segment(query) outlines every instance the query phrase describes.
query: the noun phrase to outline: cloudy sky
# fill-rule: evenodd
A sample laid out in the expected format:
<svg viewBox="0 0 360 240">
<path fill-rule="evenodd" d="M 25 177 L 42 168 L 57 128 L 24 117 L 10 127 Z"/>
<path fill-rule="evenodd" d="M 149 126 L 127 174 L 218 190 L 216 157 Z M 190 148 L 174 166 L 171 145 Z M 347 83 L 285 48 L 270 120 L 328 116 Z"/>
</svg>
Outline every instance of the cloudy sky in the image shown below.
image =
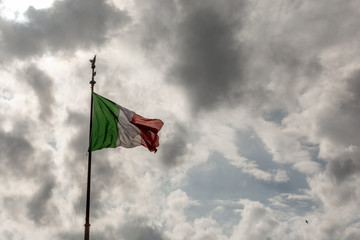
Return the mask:
<svg viewBox="0 0 360 240">
<path fill-rule="evenodd" d="M 160 118 L 165 124 L 160 133 L 160 147 L 155 155 L 143 147 L 107 149 L 93 152 L 91 210 L 91 239 L 124 240 L 189 240 L 289 239 L 350 240 L 360 239 L 360 112 L 360 31 L 360 0 L 273 0 L 73 0 L 43 1 L 0 0 L 0 239 L 16 240 L 51 239 L 58 240 L 83 239 L 85 212 L 85 196 L 90 100 L 91 58 L 97 53 L 95 92 L 148 118 Z"/>
</svg>

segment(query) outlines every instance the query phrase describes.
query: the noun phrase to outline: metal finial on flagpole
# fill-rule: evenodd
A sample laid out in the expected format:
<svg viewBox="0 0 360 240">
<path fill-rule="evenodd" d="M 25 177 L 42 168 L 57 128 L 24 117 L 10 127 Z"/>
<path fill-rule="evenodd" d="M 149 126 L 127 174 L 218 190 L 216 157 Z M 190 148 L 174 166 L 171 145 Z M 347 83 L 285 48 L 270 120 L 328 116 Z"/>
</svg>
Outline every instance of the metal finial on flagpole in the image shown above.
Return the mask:
<svg viewBox="0 0 360 240">
<path fill-rule="evenodd" d="M 96 56 L 95 54 L 94 58 L 89 60 L 91 62 L 92 74 L 92 78 L 90 82 L 89 82 L 91 85 L 93 91 L 93 86 L 95 85 L 96 81 L 94 81 L 94 77 L 96 76 L 96 72 L 95 70 L 96 66 L 95 65 L 96 60 Z"/>
<path fill-rule="evenodd" d="M 88 154 L 88 166 L 87 187 L 86 204 L 86 208 L 85 227 L 84 240 L 89 240 L 90 230 L 90 220 L 89 222 L 90 214 L 90 196 L 91 176 L 91 152 L 89 149 Z M 91 140 L 92 127 L 93 107 L 93 89 L 96 82 L 94 78 L 96 74 L 95 70 L 96 54 L 93 59 L 90 60 L 91 64 L 92 72 L 92 77 L 90 82 L 91 86 L 91 96 L 90 117 L 90 121 L 89 140 L 89 148 L 90 150 Z"/>
</svg>

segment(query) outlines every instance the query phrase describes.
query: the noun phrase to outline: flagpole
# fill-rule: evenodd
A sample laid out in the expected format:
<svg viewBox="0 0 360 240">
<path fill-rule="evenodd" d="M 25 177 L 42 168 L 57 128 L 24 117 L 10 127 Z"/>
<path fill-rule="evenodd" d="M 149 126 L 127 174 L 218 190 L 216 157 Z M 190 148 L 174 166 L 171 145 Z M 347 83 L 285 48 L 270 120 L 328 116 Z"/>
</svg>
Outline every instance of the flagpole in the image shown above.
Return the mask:
<svg viewBox="0 0 360 240">
<path fill-rule="evenodd" d="M 89 240 L 90 230 L 90 224 L 89 220 L 90 214 L 90 194 L 91 174 L 91 153 L 90 149 L 91 139 L 92 128 L 93 108 L 93 91 L 95 83 L 94 78 L 96 74 L 95 70 L 96 54 L 92 60 L 90 60 L 91 64 L 92 72 L 92 78 L 90 82 L 91 86 L 91 98 L 90 117 L 90 121 L 89 140 L 88 161 L 88 166 L 87 185 L 86 206 L 85 228 L 84 239 L 85 240 Z"/>
</svg>

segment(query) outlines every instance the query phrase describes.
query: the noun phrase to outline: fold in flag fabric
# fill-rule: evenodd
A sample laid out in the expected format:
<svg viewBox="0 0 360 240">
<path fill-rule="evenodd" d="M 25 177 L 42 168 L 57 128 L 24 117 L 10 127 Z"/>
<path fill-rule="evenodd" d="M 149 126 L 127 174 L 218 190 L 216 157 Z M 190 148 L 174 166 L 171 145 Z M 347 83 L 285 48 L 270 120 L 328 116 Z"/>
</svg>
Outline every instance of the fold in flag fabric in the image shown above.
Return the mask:
<svg viewBox="0 0 360 240">
<path fill-rule="evenodd" d="M 114 148 L 120 146 L 127 148 L 131 148 L 142 145 L 148 148 L 152 152 L 156 152 L 159 145 L 159 139 L 158 134 L 164 123 L 158 119 L 148 119 L 141 116 L 132 111 L 125 108 L 93 92 L 93 121 L 89 151 L 99 150 L 105 148 Z"/>
</svg>

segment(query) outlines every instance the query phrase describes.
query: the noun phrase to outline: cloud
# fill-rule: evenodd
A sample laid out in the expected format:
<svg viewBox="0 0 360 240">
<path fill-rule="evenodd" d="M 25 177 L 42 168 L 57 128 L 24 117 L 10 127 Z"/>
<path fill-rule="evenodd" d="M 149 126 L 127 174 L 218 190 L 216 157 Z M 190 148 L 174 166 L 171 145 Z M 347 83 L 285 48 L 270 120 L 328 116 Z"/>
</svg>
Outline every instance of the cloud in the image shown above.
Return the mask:
<svg viewBox="0 0 360 240">
<path fill-rule="evenodd" d="M 217 9 L 215 3 L 204 1 L 197 1 L 194 5 L 185 0 L 183 7 L 185 16 L 177 28 L 176 37 L 176 49 L 175 62 L 171 69 L 172 81 L 185 89 L 194 111 L 205 110 L 211 110 L 224 101 L 229 101 L 230 96 L 233 92 L 235 83 L 245 82 L 242 75 L 245 62 L 241 49 L 240 43 L 236 38 L 236 34 L 241 26 L 241 22 L 235 18 L 227 11 L 222 12 Z M 241 9 L 238 5 L 237 8 L 232 10 L 241 12 Z"/>
<path fill-rule="evenodd" d="M 345 240 L 355 240 L 360 238 L 360 232 L 358 228 L 352 228 L 347 231 Z"/>
<path fill-rule="evenodd" d="M 102 216 L 107 214 L 107 205 L 103 203 L 110 200 L 119 201 L 123 198 L 137 196 L 139 184 L 142 185 L 134 174 L 129 168 L 131 165 L 131 161 L 127 155 L 126 151 L 122 152 L 118 147 L 117 149 L 106 149 L 92 152 L 92 167 L 91 176 L 92 180 L 91 187 L 91 205 L 92 207 L 91 214 L 94 219 L 102 219 Z M 79 208 L 85 208 L 86 191 L 85 187 L 86 183 L 85 178 L 81 179 L 81 176 L 86 176 L 86 172 L 88 160 L 88 155 L 87 150 L 88 144 L 89 116 L 81 111 L 75 111 L 67 108 L 68 115 L 64 123 L 65 129 L 70 135 L 66 143 L 66 150 L 64 164 L 67 173 L 70 178 L 69 180 L 71 184 L 81 189 L 78 191 L 73 203 L 73 210 L 77 212 L 79 201 L 82 205 Z M 119 157 L 120 151 L 123 155 Z"/>
<path fill-rule="evenodd" d="M 54 86 L 54 80 L 45 72 L 40 69 L 34 64 L 30 64 L 30 65 L 20 71 L 19 71 L 18 75 L 26 82 L 31 86 L 37 97 L 41 109 L 40 114 L 40 119 L 49 121 L 52 116 L 52 109 L 55 102 L 54 94 L 53 90 Z"/>
<path fill-rule="evenodd" d="M 258 202 L 254 202 L 246 200 L 243 200 L 244 208 L 241 212 L 242 218 L 239 223 L 234 229 L 233 233 L 230 239 L 269 239 L 277 239 L 281 238 L 279 234 L 280 233 L 281 225 L 274 212 L 270 209 Z"/>
<path fill-rule="evenodd" d="M 310 191 L 309 192 L 313 199 L 316 199 L 320 201 L 320 205 L 318 209 L 319 213 L 315 211 L 315 215 L 313 219 L 319 226 L 316 231 L 315 235 L 319 239 L 340 239 L 345 237 L 350 230 L 357 225 L 359 220 L 357 216 L 359 215 L 358 202 L 360 195 L 358 188 L 360 181 L 358 174 L 360 170 L 358 157 L 359 153 L 358 149 L 354 150 L 350 150 L 334 159 L 328 159 L 328 163 L 325 172 L 319 174 L 308 180 L 310 187 Z"/>
<path fill-rule="evenodd" d="M 120 232 L 124 240 L 164 240 L 168 239 L 158 230 L 154 228 L 140 224 L 133 223 L 129 223 L 129 224 L 124 225 L 119 232 Z"/>
<path fill-rule="evenodd" d="M 171 139 L 163 143 L 162 144 L 161 148 L 162 148 L 160 155 L 161 153 L 161 160 L 164 165 L 167 166 L 171 167 L 180 164 L 185 161 L 184 157 L 187 152 L 187 143 L 189 135 L 188 131 L 184 125 L 180 123 L 176 123 L 173 127 L 176 131 L 171 135 Z"/>
<path fill-rule="evenodd" d="M 195 240 L 206 240 L 204 239 L 211 240 L 223 240 L 228 239 L 223 233 L 223 231 L 216 221 L 211 218 L 207 218 L 203 217 L 205 218 L 200 218 L 195 220 L 193 226 L 194 224 L 195 233 L 191 238 Z"/>
<path fill-rule="evenodd" d="M 66 149 L 69 150 L 66 154 L 65 167 L 71 179 L 72 184 L 78 187 L 82 186 L 84 180 L 78 177 L 84 175 L 84 170 L 88 163 L 88 156 L 87 149 L 89 141 L 88 137 L 89 127 L 88 123 L 89 119 L 87 115 L 81 111 L 75 111 L 67 109 L 68 116 L 64 123 L 67 127 L 67 130 L 71 129 L 72 134 L 67 143 Z M 92 153 L 92 174 L 91 197 L 91 205 L 93 206 L 92 215 L 95 219 L 104 213 L 104 206 L 101 201 L 103 200 L 103 193 L 107 191 L 113 187 L 117 176 L 116 176 L 115 171 L 121 171 L 120 167 L 114 168 L 109 160 L 108 154 L 104 151 Z M 75 212 L 78 207 L 79 201 L 81 201 L 81 208 L 85 207 L 86 191 L 84 187 L 73 203 L 73 208 Z M 125 173 L 120 179 L 125 180 L 126 176 Z M 101 161 L 96 161 L 96 159 L 101 159 Z"/>
<path fill-rule="evenodd" d="M 14 58 L 25 58 L 33 56 L 38 56 L 50 51 L 55 52 L 63 51 L 71 54 L 74 50 L 86 48 L 96 48 L 105 43 L 108 39 L 109 35 L 130 22 L 130 16 L 125 12 L 116 8 L 105 1 L 91 0 L 87 1 L 79 0 L 65 0 L 63 1 L 55 1 L 51 7 L 46 9 L 37 9 L 30 7 L 25 13 L 27 20 L 26 22 L 15 22 L 8 20 L 0 19 L 2 58 L 0 62 L 4 62 Z"/>
<path fill-rule="evenodd" d="M 342 159 L 344 158 L 339 158 L 337 159 L 329 162 L 328 167 L 329 174 L 331 174 L 334 178 L 336 182 L 336 183 L 340 184 L 345 181 L 352 176 L 353 176 L 357 173 L 360 172 L 360 161 L 358 158 L 352 159 L 354 158 L 348 158 Z"/>
<path fill-rule="evenodd" d="M 339 4 L 335 1 L 276 1 L 157 0 L 149 1 L 61 0 L 48 9 L 29 8 L 24 22 L 0 19 L 2 68 L 0 78 L 4 80 L 0 87 L 0 178 L 2 183 L 0 187 L 0 221 L 6 223 L 0 230 L 0 238 L 63 239 L 83 237 L 84 206 L 73 205 L 85 203 L 86 170 L 89 123 L 88 80 L 89 60 L 96 48 L 99 58 L 97 88 L 134 109 L 140 109 L 150 116 L 157 116 L 165 121 L 158 154 L 149 154 L 146 149 L 108 149 L 94 152 L 92 169 L 91 236 L 97 239 L 170 239 L 174 240 L 233 239 L 357 239 L 359 235 L 359 135 L 357 130 L 360 98 L 358 45 L 359 8 L 353 0 Z M 67 221 L 77 216 L 79 225 Z"/>
<path fill-rule="evenodd" d="M 146 223 L 140 221 L 138 222 L 129 222 L 119 226 L 107 225 L 103 227 L 103 231 L 99 231 L 92 229 L 91 232 L 91 238 L 96 239 L 119 240 L 117 239 L 126 240 L 169 240 L 160 230 L 150 226 L 146 225 Z M 83 238 L 83 232 L 76 234 L 68 232 L 62 232 L 58 234 L 58 238 L 66 240 L 67 239 L 76 237 L 76 239 Z"/>
<path fill-rule="evenodd" d="M 336 96 L 336 102 L 331 106 L 330 111 L 324 111 L 322 115 L 318 117 L 319 134 L 329 139 L 336 144 L 340 144 L 344 147 L 348 147 L 352 145 L 359 146 L 360 138 L 360 134 L 356 131 L 353 130 L 357 128 L 358 121 L 360 118 L 360 105 L 358 104 L 360 100 L 360 70 L 356 70 L 351 73 L 350 77 L 345 79 L 345 89 L 339 89 L 338 96 Z"/>
<path fill-rule="evenodd" d="M 71 129 L 73 130 L 70 136 L 68 141 L 66 142 L 68 151 L 67 153 L 68 157 L 66 157 L 65 162 L 70 171 L 71 175 L 75 178 L 80 174 L 82 162 L 78 160 L 83 158 L 87 151 L 88 141 L 89 143 L 88 135 L 89 129 L 87 129 L 88 125 L 89 119 L 82 111 L 74 111 L 67 108 L 67 118 L 64 123 L 67 128 L 67 130 Z"/>
<path fill-rule="evenodd" d="M 0 154 L 1 158 L 0 163 L 0 167 L 5 174 L 11 172 L 11 175 L 15 175 L 19 177 L 24 177 L 25 173 L 27 175 L 31 173 L 35 170 L 29 161 L 25 161 L 25 159 L 32 158 L 34 155 L 35 150 L 29 141 L 22 135 L 16 132 L 8 132 L 0 131 L 0 136 L 1 140 L 0 147 Z"/>
<path fill-rule="evenodd" d="M 33 138 L 31 129 L 36 128 L 36 123 L 27 118 L 26 121 L 14 122 L 11 130 L 6 132 L 1 130 L 0 135 L 1 140 L 0 147 L 0 170 L 2 173 L 0 177 L 3 183 L 3 187 L 0 190 L 3 195 L 4 203 L 7 209 L 4 213 L 3 219 L 9 220 L 9 229 L 13 229 L 13 233 L 28 219 L 37 225 L 47 226 L 59 223 L 60 219 L 56 205 L 52 201 L 53 192 L 57 185 L 53 171 L 53 155 L 43 146 L 36 145 L 37 143 Z M 29 230 L 27 228 L 21 233 L 25 233 Z M 32 138 L 32 141 L 27 140 Z M 35 187 L 35 192 L 32 191 Z"/>
<path fill-rule="evenodd" d="M 154 0 L 150 2 L 145 0 L 137 0 L 137 9 L 141 15 L 141 26 L 140 24 L 142 37 L 141 40 L 141 45 L 144 49 L 146 53 L 157 54 L 161 53 L 163 49 L 162 48 L 164 43 L 169 44 L 174 26 L 176 23 L 176 18 L 173 16 L 177 15 L 179 10 L 176 5 L 175 1 L 171 0 Z M 155 15 L 153 10 L 161 8 L 161 12 L 157 11 Z"/>
<path fill-rule="evenodd" d="M 38 225 L 44 225 L 53 224 L 59 220 L 56 216 L 58 213 L 58 209 L 56 205 L 51 203 L 51 199 L 53 190 L 56 185 L 55 179 L 53 175 L 49 175 L 46 177 L 42 177 L 43 184 L 39 188 L 32 197 L 32 199 L 27 203 L 28 213 L 28 217 L 32 220 Z"/>
</svg>

